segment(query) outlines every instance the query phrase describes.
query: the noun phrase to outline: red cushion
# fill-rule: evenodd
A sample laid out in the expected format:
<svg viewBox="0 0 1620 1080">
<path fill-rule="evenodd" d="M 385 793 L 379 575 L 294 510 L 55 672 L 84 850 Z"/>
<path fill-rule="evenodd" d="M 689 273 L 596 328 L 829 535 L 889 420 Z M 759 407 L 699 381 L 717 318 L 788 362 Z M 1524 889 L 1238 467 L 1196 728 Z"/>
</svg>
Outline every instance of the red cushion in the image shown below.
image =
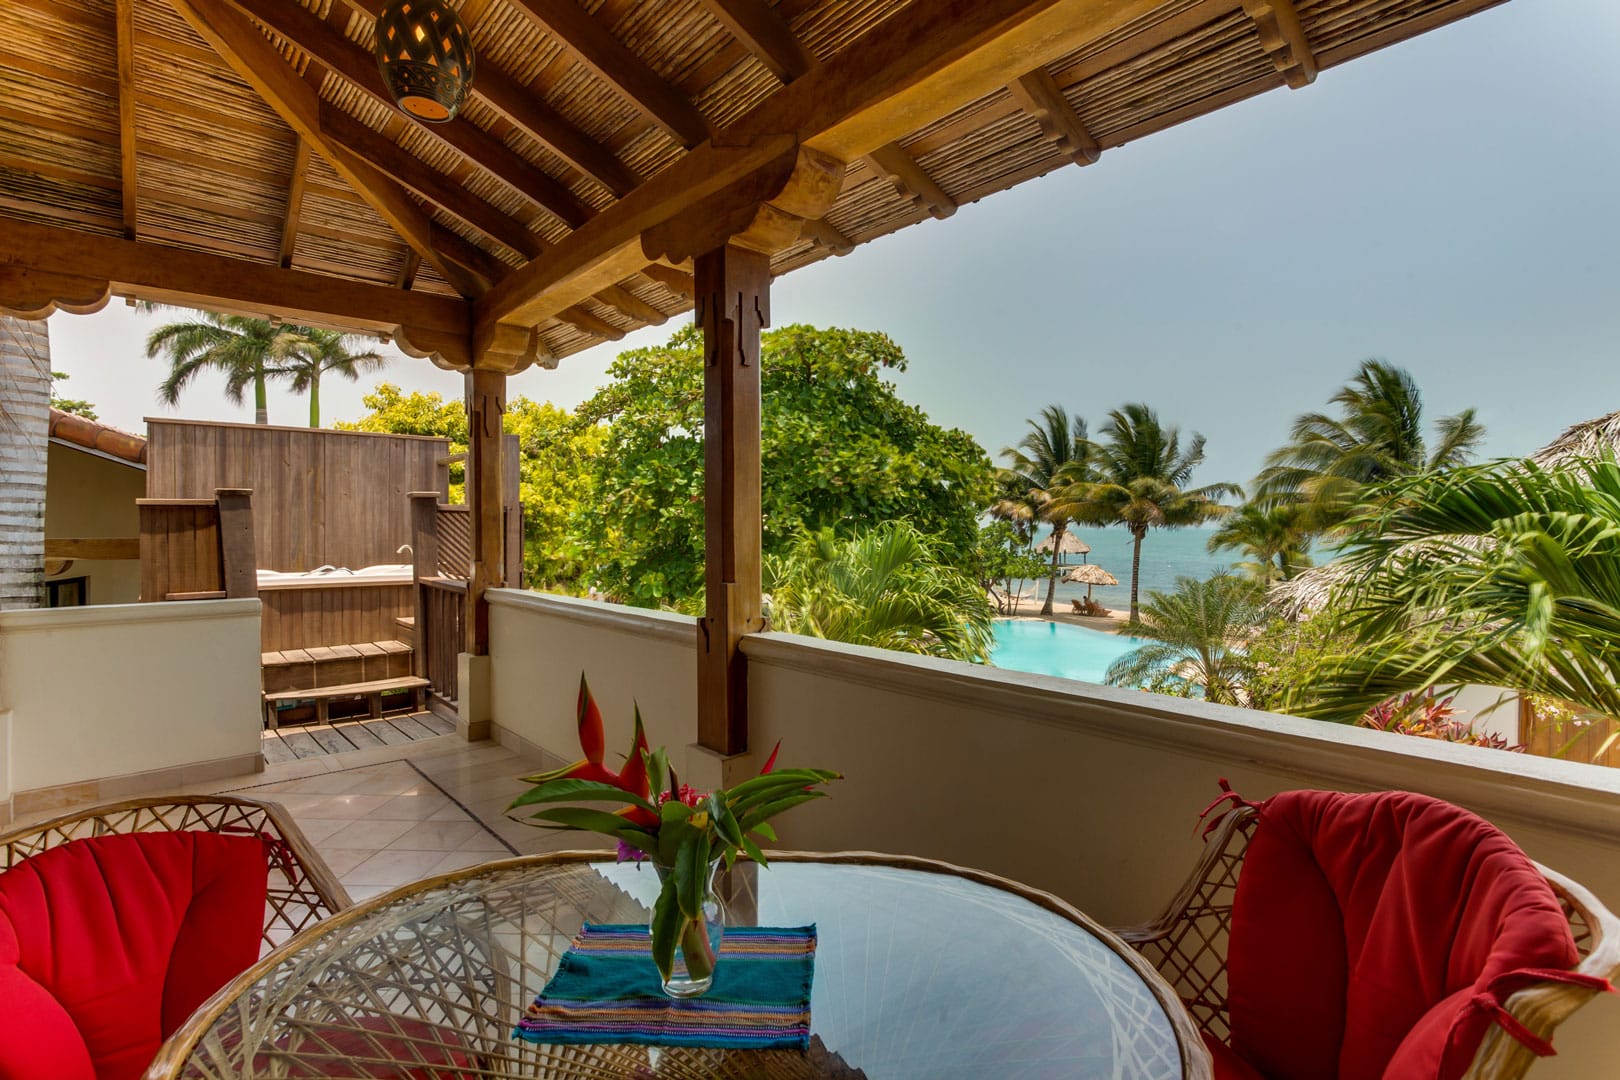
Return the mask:
<svg viewBox="0 0 1620 1080">
<path fill-rule="evenodd" d="M 163 1041 L 203 1000 L 258 958 L 265 907 L 268 868 L 262 840 L 251 837 L 181 832 L 115 835 L 76 840 L 33 857 L 0 876 L 0 923 L 7 926 L 16 946 L 7 979 L 29 979 L 48 995 L 72 1024 L 99 1080 L 128 1080 L 141 1074 Z M 0 1042 L 0 1059 L 10 1062 L 14 1054 L 56 1053 L 45 1046 L 68 1040 L 59 1023 L 26 1040 Z M 43 1020 L 50 1010 L 36 998 L 32 1012 Z"/>
<path fill-rule="evenodd" d="M 1470 812 L 1425 796 L 1401 792 L 1360 795 L 1305 791 L 1283 793 L 1262 804 L 1235 898 L 1228 962 L 1233 1050 L 1270 1080 L 1454 1080 L 1465 1070 L 1490 1018 L 1469 1003 L 1499 976 L 1523 968 L 1569 969 L 1579 961 L 1565 917 L 1541 874 L 1505 834 Z"/>
<path fill-rule="evenodd" d="M 1214 1080 L 1266 1080 L 1263 1076 L 1229 1047 L 1207 1032 L 1201 1032 L 1202 1040 L 1212 1059 Z"/>
<path fill-rule="evenodd" d="M 59 1080 L 95 1080 L 89 1052 L 67 1012 L 45 988 L 17 967 L 18 947 L 10 922 L 0 917 L 0 1080 L 37 1080 L 43 1076 Z"/>
</svg>

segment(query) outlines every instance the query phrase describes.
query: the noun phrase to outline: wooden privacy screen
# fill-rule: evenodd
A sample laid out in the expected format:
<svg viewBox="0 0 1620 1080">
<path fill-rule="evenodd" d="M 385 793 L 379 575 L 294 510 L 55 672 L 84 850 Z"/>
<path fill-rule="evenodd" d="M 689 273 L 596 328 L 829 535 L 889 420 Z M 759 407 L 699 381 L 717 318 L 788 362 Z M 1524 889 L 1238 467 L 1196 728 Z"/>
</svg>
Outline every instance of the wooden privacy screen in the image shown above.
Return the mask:
<svg viewBox="0 0 1620 1080">
<path fill-rule="evenodd" d="M 375 581 L 362 578 L 344 578 L 339 580 L 268 584 L 260 587 L 259 596 L 262 606 L 262 651 L 271 652 L 393 640 L 401 636 L 397 618 L 414 615 L 414 587 L 409 580 Z"/>
<path fill-rule="evenodd" d="M 180 600 L 249 597 L 256 595 L 251 493 L 238 489 L 220 489 L 215 498 L 175 500 L 137 499 L 139 515 L 140 599 L 146 602 Z"/>
<path fill-rule="evenodd" d="M 157 419 L 148 419 L 147 495 L 153 499 L 211 499 L 218 488 L 252 488 L 258 568 L 302 572 L 324 565 L 358 567 L 411 561 L 396 549 L 410 541 L 409 491 L 435 491 L 447 499 L 449 443 L 443 438 Z"/>
</svg>

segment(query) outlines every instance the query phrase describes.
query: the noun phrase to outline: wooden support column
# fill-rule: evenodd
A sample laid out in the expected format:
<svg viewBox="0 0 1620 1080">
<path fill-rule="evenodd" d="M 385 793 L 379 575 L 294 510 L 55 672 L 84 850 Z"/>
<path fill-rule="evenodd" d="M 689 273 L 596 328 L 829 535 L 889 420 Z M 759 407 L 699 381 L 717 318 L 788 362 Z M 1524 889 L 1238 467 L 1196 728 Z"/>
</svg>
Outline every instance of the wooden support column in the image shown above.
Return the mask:
<svg viewBox="0 0 1620 1080">
<path fill-rule="evenodd" d="M 216 489 L 221 557 L 221 576 L 226 598 L 252 598 L 258 596 L 256 546 L 251 501 L 252 489 Z"/>
<path fill-rule="evenodd" d="M 506 391 L 506 375 L 503 371 L 474 368 L 467 376 L 469 435 L 466 488 L 470 512 L 472 559 L 468 589 L 466 653 L 487 656 L 489 649 L 489 619 L 485 591 L 505 585 L 503 489 L 504 485 L 502 422 Z"/>
<path fill-rule="evenodd" d="M 729 244 L 696 256 L 696 315 L 704 336 L 705 372 L 705 570 L 706 610 L 699 632 L 700 657 L 698 731 L 700 744 L 723 755 L 737 754 L 747 749 L 746 671 L 739 645 L 743 635 L 763 631 L 761 560 L 761 432 L 760 331 L 769 324 L 769 257 L 758 252 Z"/>
</svg>

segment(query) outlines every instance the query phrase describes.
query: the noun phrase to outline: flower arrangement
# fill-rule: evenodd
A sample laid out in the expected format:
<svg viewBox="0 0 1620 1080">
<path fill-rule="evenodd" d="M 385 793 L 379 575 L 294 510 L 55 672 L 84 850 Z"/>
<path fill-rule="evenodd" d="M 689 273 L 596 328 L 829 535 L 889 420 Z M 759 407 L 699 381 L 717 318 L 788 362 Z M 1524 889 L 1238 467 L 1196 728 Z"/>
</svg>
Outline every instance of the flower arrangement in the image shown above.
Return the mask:
<svg viewBox="0 0 1620 1080">
<path fill-rule="evenodd" d="M 541 827 L 595 832 L 618 840 L 620 860 L 651 861 L 660 874 L 661 886 L 650 925 L 653 958 L 667 984 L 671 978 L 678 946 L 692 978 L 704 981 L 713 973 L 717 943 L 707 932 L 704 910 L 713 870 L 721 860 L 729 870 L 741 852 L 763 866 L 768 861 L 757 840 L 777 841 L 769 819 L 795 806 L 826 795 L 815 787 L 842 777 L 840 773 L 816 769 L 775 770 L 779 742 L 758 775 L 728 789 L 705 793 L 680 782 L 664 748 L 649 749 L 639 709 L 635 709 L 632 743 L 622 768 L 616 772 L 604 765 L 605 743 L 603 720 L 582 673 L 576 709 L 582 759 L 562 769 L 521 778 L 535 786 L 512 802 L 511 809 L 554 803 L 603 802 L 624 804 L 614 812 L 582 806 L 549 806 L 530 815 Z"/>
</svg>

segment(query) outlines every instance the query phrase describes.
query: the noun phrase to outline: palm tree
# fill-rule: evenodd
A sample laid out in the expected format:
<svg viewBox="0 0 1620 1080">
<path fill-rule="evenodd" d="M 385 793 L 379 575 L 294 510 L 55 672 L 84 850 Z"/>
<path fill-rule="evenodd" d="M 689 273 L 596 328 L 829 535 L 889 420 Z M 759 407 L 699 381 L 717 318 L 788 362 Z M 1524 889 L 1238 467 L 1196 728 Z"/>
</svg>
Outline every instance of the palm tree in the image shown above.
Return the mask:
<svg viewBox="0 0 1620 1080">
<path fill-rule="evenodd" d="M 1151 591 L 1140 620 L 1129 625 L 1128 632 L 1149 642 L 1114 661 L 1104 677 L 1109 684 L 1185 695 L 1197 686 L 1207 701 L 1223 704 L 1243 704 L 1243 689 L 1252 668 L 1241 647 L 1242 639 L 1260 623 L 1262 591 L 1256 583 L 1221 571 L 1205 580 L 1179 576 L 1174 592 Z"/>
<path fill-rule="evenodd" d="M 772 624 L 786 631 L 845 642 L 982 663 L 987 662 L 993 638 L 993 615 L 983 590 L 971 575 L 937 559 L 927 540 L 906 522 L 890 521 L 847 540 L 838 539 L 830 529 L 805 534 L 781 557 L 767 556 L 764 567 Z"/>
<path fill-rule="evenodd" d="M 376 351 L 350 352 L 350 348 L 358 348 L 365 339 L 329 330 L 298 327 L 277 338 L 272 348 L 278 365 L 273 374 L 289 379 L 294 393 L 309 393 L 309 427 L 320 427 L 320 383 L 323 374 L 336 374 L 352 382 L 357 380 L 362 372 L 379 370 L 388 359 Z"/>
<path fill-rule="evenodd" d="M 1130 621 L 1137 621 L 1141 546 L 1151 527 L 1172 528 L 1201 524 L 1226 514 L 1229 508 L 1216 501 L 1226 495 L 1243 495 L 1239 486 L 1225 483 L 1188 488 L 1193 471 L 1204 459 L 1205 438 L 1196 432 L 1183 448 L 1179 428 L 1162 426 L 1155 412 L 1145 404 L 1131 403 L 1113 411 L 1093 452 L 1095 480 L 1083 475 L 1068 477 L 1048 514 L 1123 523 L 1133 536 Z"/>
<path fill-rule="evenodd" d="M 1320 666 L 1309 700 L 1283 703 L 1308 715 L 1352 722 L 1374 705 L 1401 694 L 1466 683 L 1505 686 L 1555 697 L 1607 716 L 1620 716 L 1620 466 L 1612 454 L 1602 459 L 1572 462 L 1554 470 L 1526 461 L 1462 468 L 1398 482 L 1379 506 L 1352 520 L 1343 561 L 1350 569 L 1329 608 L 1355 644 Z"/>
<path fill-rule="evenodd" d="M 176 405 L 184 388 L 205 369 L 219 370 L 226 375 L 226 397 L 234 404 L 241 404 L 247 386 L 253 386 L 255 403 L 255 424 L 268 424 L 266 382 L 273 376 L 279 338 L 289 330 L 261 319 L 201 311 L 199 319 L 166 324 L 155 329 L 147 339 L 146 353 L 149 359 L 162 355 L 170 362 L 170 373 L 159 386 L 158 397 L 165 405 Z"/>
<path fill-rule="evenodd" d="M 1304 503 L 1309 509 L 1307 524 L 1314 533 L 1334 529 L 1354 514 L 1366 490 L 1387 481 L 1466 464 L 1486 433 L 1471 408 L 1436 422 L 1436 444 L 1430 448 L 1424 437 L 1422 394 L 1410 373 L 1381 359 L 1364 360 L 1351 380 L 1329 400 L 1341 410 L 1337 418 L 1316 411 L 1295 419 L 1288 444 L 1269 455 L 1254 485 L 1256 497 L 1266 500 Z"/>
<path fill-rule="evenodd" d="M 1058 492 L 1074 483 L 1090 479 L 1091 446 L 1083 418 L 1070 418 L 1063 406 L 1051 405 L 1042 410 L 1040 421 L 1028 420 L 1030 430 L 1016 447 L 1003 448 L 1002 455 L 1009 465 L 998 473 L 1003 495 L 992 508 L 992 514 L 1009 521 L 1043 521 L 1051 526 L 1053 543 L 1046 595 L 1041 614 L 1052 615 L 1062 540 L 1071 524 L 1083 519 L 1077 517 L 1073 503 L 1059 503 L 1055 498 Z"/>
<path fill-rule="evenodd" d="M 1212 553 L 1222 550 L 1236 550 L 1248 556 L 1250 561 L 1238 564 L 1239 569 L 1262 584 L 1290 580 L 1298 570 L 1312 566 L 1309 553 L 1311 538 L 1303 523 L 1304 509 L 1300 504 L 1249 501 L 1222 518 L 1220 525 L 1209 538 L 1206 548 Z"/>
</svg>

